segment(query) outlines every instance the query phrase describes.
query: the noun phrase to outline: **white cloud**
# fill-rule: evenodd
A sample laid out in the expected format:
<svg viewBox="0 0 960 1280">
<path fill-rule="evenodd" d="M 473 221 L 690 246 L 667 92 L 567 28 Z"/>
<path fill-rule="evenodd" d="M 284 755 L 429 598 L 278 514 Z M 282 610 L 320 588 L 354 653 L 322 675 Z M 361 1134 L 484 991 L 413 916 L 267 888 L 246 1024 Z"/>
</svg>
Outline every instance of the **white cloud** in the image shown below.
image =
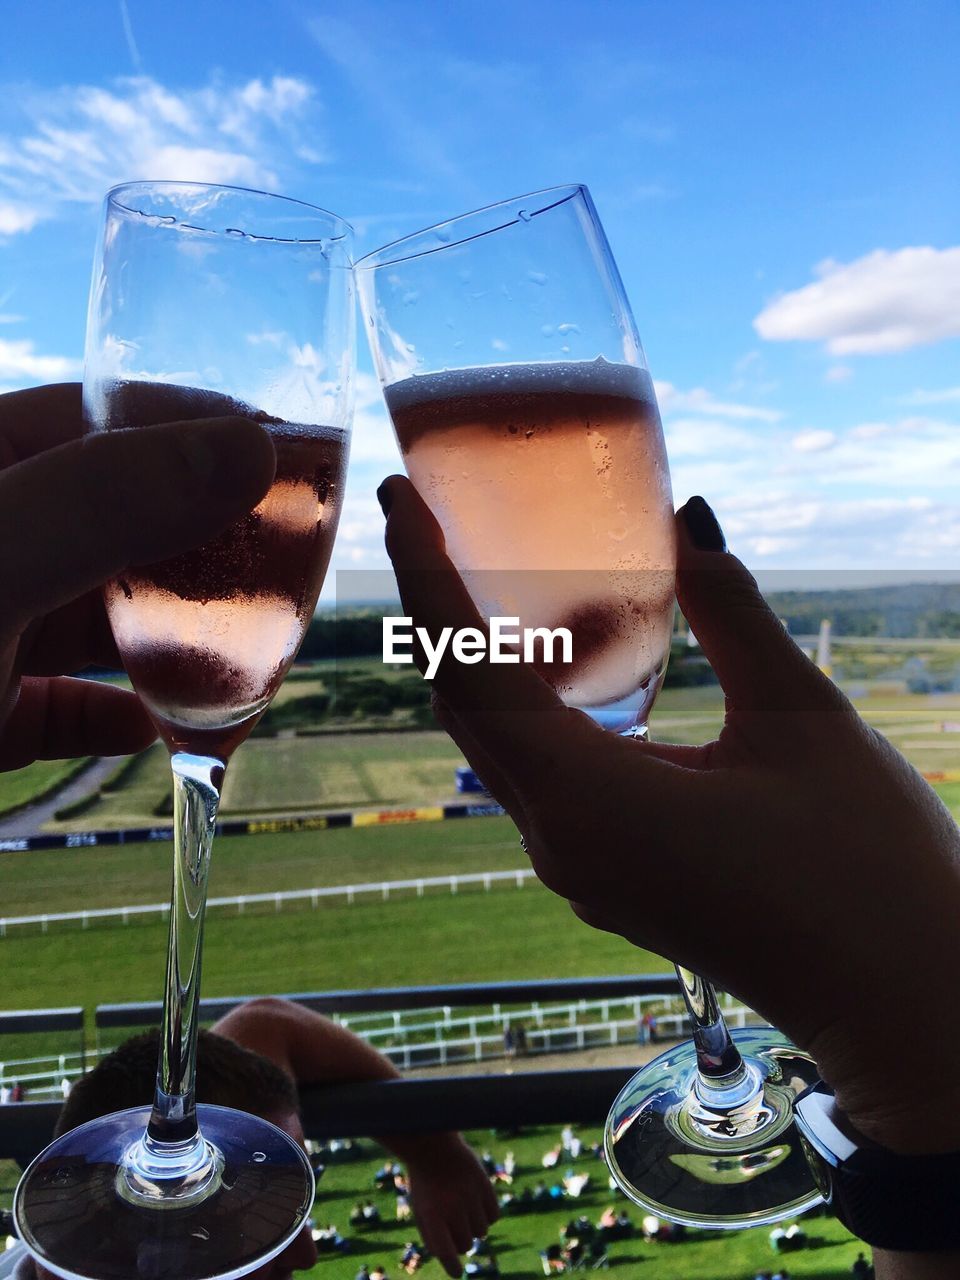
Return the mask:
<svg viewBox="0 0 960 1280">
<path fill-rule="evenodd" d="M 927 390 L 919 389 L 900 398 L 900 403 L 911 405 L 924 405 L 954 403 L 960 403 L 960 386 L 935 390 Z"/>
<path fill-rule="evenodd" d="M 817 281 L 776 298 L 753 321 L 759 336 L 772 341 L 824 341 L 829 352 L 835 355 L 894 353 L 960 335 L 960 247 L 938 250 L 926 245 L 890 251 L 879 249 L 846 265 L 829 260 L 816 267 Z"/>
<path fill-rule="evenodd" d="M 794 450 L 803 453 L 821 452 L 831 448 L 837 443 L 837 438 L 833 431 L 812 429 L 800 433 L 794 436 L 791 443 Z"/>
<path fill-rule="evenodd" d="M 24 204 L 4 200 L 0 200 L 0 236 L 11 235 L 31 230 L 42 218 L 42 211 Z"/>
<path fill-rule="evenodd" d="M 846 382 L 853 376 L 853 370 L 850 366 L 842 365 L 834 365 L 827 369 L 824 375 L 824 381 L 828 383 L 835 384 Z"/>
<path fill-rule="evenodd" d="M 355 383 L 356 395 L 356 404 L 351 447 L 352 463 L 369 465 L 370 469 L 379 468 L 384 475 L 389 470 L 402 470 L 402 461 L 377 378 L 368 372 L 359 372 Z"/>
<path fill-rule="evenodd" d="M 852 498 L 835 501 L 820 497 L 800 500 L 790 490 L 765 490 L 751 497 L 716 502 L 717 513 L 732 549 L 748 562 L 775 560 L 786 569 L 825 568 L 844 570 L 867 567 L 878 569 L 937 569 L 953 567 L 960 549 L 960 510 L 954 505 L 937 502 L 928 497 Z"/>
<path fill-rule="evenodd" d="M 18 340 L 8 340 L 0 338 L 0 378 L 6 391 L 43 382 L 56 381 L 74 376 L 80 372 L 81 364 L 80 360 L 62 356 L 37 354 L 33 341 L 24 339 Z"/>
<path fill-rule="evenodd" d="M 684 411 L 740 420 L 775 423 L 783 416 L 780 411 L 758 406 L 718 401 L 711 392 L 703 388 L 696 388 L 686 391 L 680 391 L 669 382 L 655 381 L 654 386 L 661 411 L 665 414 Z"/>
<path fill-rule="evenodd" d="M 301 79 L 282 76 L 231 84 L 218 78 L 203 86 L 173 91 L 147 76 L 117 80 L 108 88 L 80 85 L 41 95 L 25 94 L 20 104 L 27 126 L 16 136 L 0 134 L 0 235 L 28 231 L 43 217 L 53 216 L 64 203 L 98 203 L 107 188 L 123 180 L 171 179 L 275 188 L 282 184 L 278 168 L 285 158 L 308 153 L 316 163 L 325 158 L 322 121 L 313 86 Z"/>
<path fill-rule="evenodd" d="M 701 389 L 694 394 L 661 384 L 665 431 L 677 504 L 693 493 L 703 493 L 716 508 L 733 550 L 750 563 L 794 569 L 917 569 L 937 571 L 957 561 L 960 544 L 960 425 L 948 413 L 935 417 L 918 413 L 846 425 L 790 427 L 771 410 L 772 421 L 717 417 L 712 394 Z M 676 409 L 690 404 L 710 407 L 708 412 Z"/>
</svg>

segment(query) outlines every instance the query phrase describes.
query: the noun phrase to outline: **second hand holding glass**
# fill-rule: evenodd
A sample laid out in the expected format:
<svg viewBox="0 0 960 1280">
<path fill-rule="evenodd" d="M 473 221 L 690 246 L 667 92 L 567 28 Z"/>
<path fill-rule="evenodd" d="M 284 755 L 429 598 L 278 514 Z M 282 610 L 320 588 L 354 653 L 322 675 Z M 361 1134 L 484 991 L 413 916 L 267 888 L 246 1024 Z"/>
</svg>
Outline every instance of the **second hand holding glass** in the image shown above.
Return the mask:
<svg viewBox="0 0 960 1280">
<path fill-rule="evenodd" d="M 567 704 L 584 709 L 605 728 L 641 739 L 663 677 L 672 633 L 675 550 L 672 499 L 656 399 L 629 305 L 590 195 L 582 186 L 542 191 L 452 220 L 383 248 L 357 263 L 358 288 L 374 357 L 408 474 L 444 529 L 448 549 L 482 615 L 518 618 L 522 627 L 568 628 L 573 638 L 573 661 L 537 667 Z M 653 1061 L 632 1079 L 614 1103 L 606 1135 L 607 1162 L 624 1191 L 640 1205 L 676 1222 L 736 1229 L 800 1213 L 820 1201 L 792 1122 L 792 1098 L 818 1077 L 813 1062 L 771 1027 L 728 1033 L 710 983 L 677 967 L 695 1038 Z"/>
<path fill-rule="evenodd" d="M 181 183 L 136 183 L 110 191 L 94 272 L 86 343 L 84 406 L 87 430 L 109 431 L 189 419 L 251 417 L 270 431 L 278 458 L 273 486 L 253 512 L 204 547 L 158 564 L 132 567 L 104 589 L 108 613 L 125 668 L 171 752 L 174 808 L 174 877 L 160 1055 L 154 1106 L 103 1117 L 65 1134 L 35 1160 L 18 1186 L 13 1209 L 18 1230 L 41 1266 L 69 1280 L 208 1280 L 245 1275 L 277 1255 L 302 1230 L 313 1201 L 313 1174 L 303 1148 L 278 1128 L 248 1113 L 195 1104 L 196 1042 L 203 925 L 211 848 L 226 763 L 272 699 L 310 623 L 333 543 L 342 499 L 352 403 L 354 324 L 349 226 L 321 209 L 257 192 Z"/>
</svg>

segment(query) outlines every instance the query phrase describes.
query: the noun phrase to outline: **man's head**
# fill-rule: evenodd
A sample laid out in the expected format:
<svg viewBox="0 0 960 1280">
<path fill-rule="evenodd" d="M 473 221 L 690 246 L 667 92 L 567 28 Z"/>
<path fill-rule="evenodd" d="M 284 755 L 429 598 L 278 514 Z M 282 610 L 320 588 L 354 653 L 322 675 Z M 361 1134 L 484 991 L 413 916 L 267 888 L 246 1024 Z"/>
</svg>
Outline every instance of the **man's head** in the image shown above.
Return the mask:
<svg viewBox="0 0 960 1280">
<path fill-rule="evenodd" d="M 299 1098 L 295 1082 L 285 1071 L 265 1057 L 241 1047 L 221 1036 L 202 1030 L 198 1033 L 196 1093 L 197 1102 L 240 1109 L 272 1122 L 303 1146 L 304 1137 L 299 1115 Z M 104 1058 L 93 1071 L 78 1080 L 62 1108 L 56 1127 L 56 1136 L 107 1113 L 146 1105 L 154 1099 L 159 1043 L 158 1028 L 132 1038 Z M 249 1274 L 256 1280 L 287 1280 L 295 1270 L 307 1270 L 315 1264 L 318 1255 L 309 1230 L 306 1226 L 278 1257 Z M 57 1280 L 51 1274 L 35 1263 L 35 1272 L 39 1280 Z"/>
<path fill-rule="evenodd" d="M 298 1113 L 299 1099 L 295 1083 L 282 1069 L 266 1058 L 241 1047 L 223 1037 L 200 1029 L 198 1038 L 196 1096 L 198 1102 L 230 1107 L 271 1119 Z M 115 1111 L 144 1105 L 152 1101 L 155 1086 L 159 1045 L 159 1029 L 154 1029 L 130 1039 L 103 1059 L 94 1070 L 76 1082 L 60 1113 L 56 1128 L 57 1136 L 87 1121 Z"/>
</svg>

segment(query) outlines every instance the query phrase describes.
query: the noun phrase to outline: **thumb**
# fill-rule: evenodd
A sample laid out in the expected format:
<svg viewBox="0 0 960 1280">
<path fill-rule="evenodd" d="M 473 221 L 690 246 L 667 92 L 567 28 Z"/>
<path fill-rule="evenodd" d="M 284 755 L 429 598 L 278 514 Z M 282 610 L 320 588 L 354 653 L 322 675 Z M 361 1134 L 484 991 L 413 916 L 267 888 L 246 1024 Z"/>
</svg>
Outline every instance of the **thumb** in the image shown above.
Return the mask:
<svg viewBox="0 0 960 1280">
<path fill-rule="evenodd" d="M 821 673 L 796 644 L 765 601 L 753 576 L 738 559 L 727 551 L 724 536 L 712 510 L 702 497 L 693 497 L 678 511 L 678 558 L 677 591 L 679 604 L 727 696 L 740 709 L 782 710 L 836 702 L 838 695 L 834 685 Z"/>
<path fill-rule="evenodd" d="M 0 598 L 4 603 L 3 631 L 19 633 L 31 620 L 62 605 L 133 564 L 149 563 L 202 544 L 253 508 L 272 482 L 276 457 L 269 434 L 254 422 L 238 417 L 221 417 L 92 435 L 45 452 L 0 472 Z"/>
</svg>

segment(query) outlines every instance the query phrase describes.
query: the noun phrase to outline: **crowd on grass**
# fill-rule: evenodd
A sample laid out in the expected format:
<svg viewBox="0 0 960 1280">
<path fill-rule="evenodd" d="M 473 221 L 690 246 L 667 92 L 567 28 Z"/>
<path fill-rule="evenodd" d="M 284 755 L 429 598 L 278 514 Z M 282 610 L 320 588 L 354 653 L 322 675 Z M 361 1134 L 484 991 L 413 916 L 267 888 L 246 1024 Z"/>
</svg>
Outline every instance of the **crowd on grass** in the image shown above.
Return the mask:
<svg viewBox="0 0 960 1280">
<path fill-rule="evenodd" d="M 588 1188 L 595 1191 L 599 1185 L 614 1193 L 618 1189 L 606 1169 L 602 1147 L 598 1142 L 585 1143 L 569 1124 L 545 1150 L 539 1162 L 544 1175 L 519 1189 L 513 1188 L 518 1169 L 515 1153 L 509 1147 L 499 1159 L 486 1147 L 479 1158 L 498 1194 L 502 1215 L 543 1212 L 580 1198 Z M 576 1271 L 609 1268 L 612 1260 L 610 1246 L 619 1241 L 636 1240 L 649 1244 L 676 1245 L 688 1238 L 685 1228 L 647 1213 L 636 1224 L 622 1206 L 611 1202 L 597 1215 L 582 1211 L 571 1216 L 560 1228 L 556 1238 L 543 1240 L 537 1248 L 543 1275 L 550 1276 Z M 412 1221 L 408 1179 L 402 1165 L 388 1158 L 372 1174 L 370 1195 L 355 1201 L 349 1215 L 350 1236 L 343 1236 L 334 1224 L 314 1229 L 313 1238 L 321 1255 L 363 1250 L 364 1234 L 390 1223 Z M 491 1241 L 475 1238 L 464 1259 L 464 1277 L 498 1277 L 501 1273 Z M 795 1224 L 774 1227 L 769 1236 L 770 1249 L 776 1256 L 804 1249 L 810 1244 L 806 1230 Z M 421 1241 L 407 1239 L 395 1261 L 396 1272 L 409 1275 L 417 1274 L 431 1255 Z M 386 1264 L 360 1263 L 354 1280 L 391 1280 Z M 351 1144 L 332 1143 L 313 1156 L 318 1180 L 325 1170 L 324 1155 L 337 1156 Z M 788 1268 L 757 1270 L 750 1280 L 791 1280 Z M 869 1280 L 874 1271 L 862 1252 L 850 1271 L 857 1280 Z M 591 1172 L 588 1162 L 600 1162 L 602 1171 Z"/>
</svg>

